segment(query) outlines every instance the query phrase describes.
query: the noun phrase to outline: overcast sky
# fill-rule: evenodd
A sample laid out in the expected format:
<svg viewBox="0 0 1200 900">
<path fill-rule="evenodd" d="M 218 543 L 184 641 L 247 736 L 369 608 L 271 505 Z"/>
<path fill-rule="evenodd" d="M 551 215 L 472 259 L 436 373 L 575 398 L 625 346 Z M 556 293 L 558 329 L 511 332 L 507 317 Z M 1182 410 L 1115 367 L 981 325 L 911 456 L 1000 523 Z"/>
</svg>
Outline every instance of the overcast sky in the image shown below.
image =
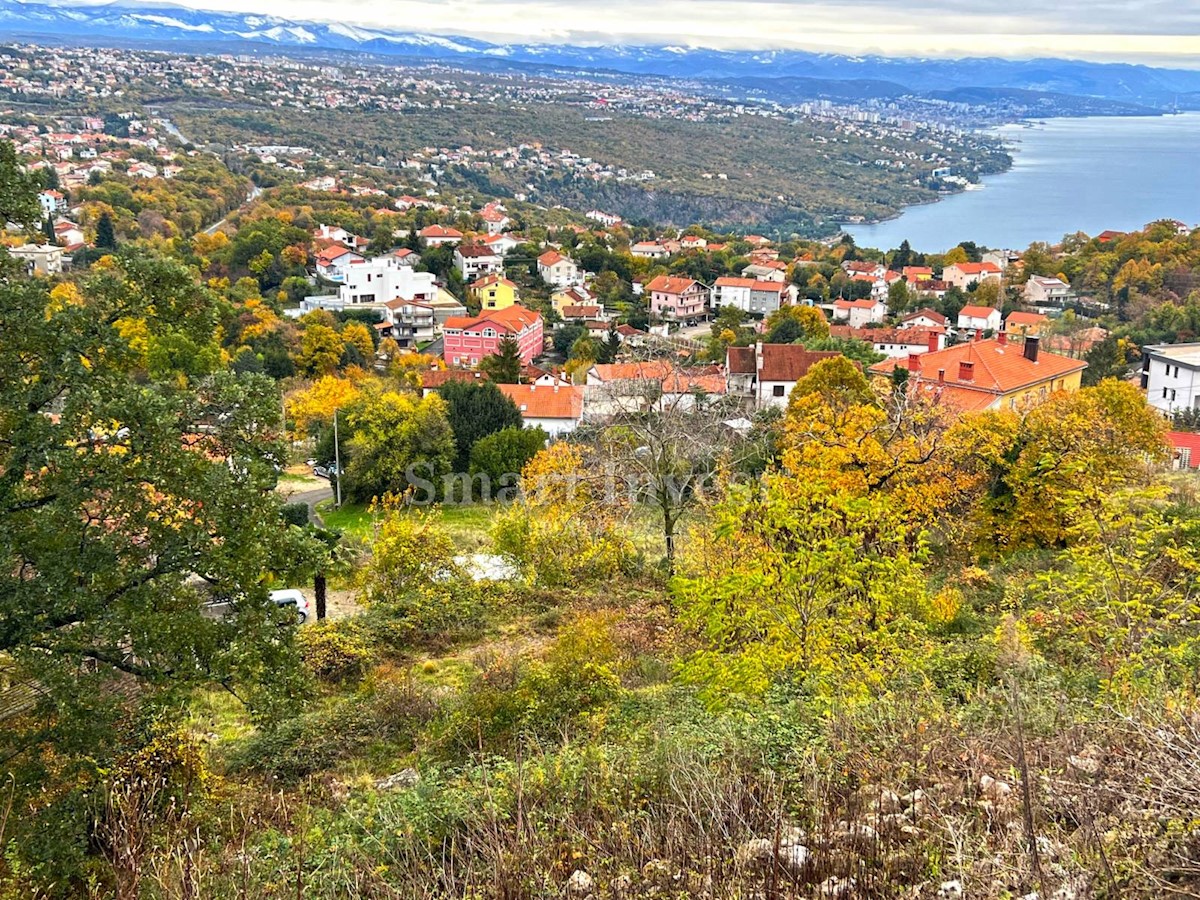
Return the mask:
<svg viewBox="0 0 1200 900">
<path fill-rule="evenodd" d="M 244 12 L 262 12 L 295 19 L 332 20 L 421 31 L 466 34 L 498 40 L 655 43 L 747 48 L 788 47 L 912 55 L 1048 55 L 1153 62 L 1200 67 L 1200 3 L 1195 0 L 1005 0 L 984 4 L 974 0 L 786 0 L 735 3 L 727 0 L 394 0 L 376 0 L 368 4 L 312 0 L 183 0 L 187 5 Z"/>
</svg>

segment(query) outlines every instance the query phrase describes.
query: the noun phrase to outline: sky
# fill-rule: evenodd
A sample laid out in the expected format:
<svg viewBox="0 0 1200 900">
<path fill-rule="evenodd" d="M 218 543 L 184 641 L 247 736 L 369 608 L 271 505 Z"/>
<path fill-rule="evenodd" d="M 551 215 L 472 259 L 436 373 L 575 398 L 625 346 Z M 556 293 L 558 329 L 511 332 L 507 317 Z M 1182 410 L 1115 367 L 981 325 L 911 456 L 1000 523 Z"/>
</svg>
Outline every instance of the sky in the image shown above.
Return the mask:
<svg viewBox="0 0 1200 900">
<path fill-rule="evenodd" d="M 231 11 L 265 13 L 293 19 L 335 21 L 419 31 L 466 34 L 499 41 L 594 43 L 643 43 L 732 48 L 780 47 L 898 55 L 1052 56 L 1200 67 L 1200 3 L 1195 0 L 1012 0 L 983 4 L 975 0 L 753 0 L 469 0 L 377 0 L 365 5 L 323 0 L 182 0 L 183 5 Z"/>
</svg>

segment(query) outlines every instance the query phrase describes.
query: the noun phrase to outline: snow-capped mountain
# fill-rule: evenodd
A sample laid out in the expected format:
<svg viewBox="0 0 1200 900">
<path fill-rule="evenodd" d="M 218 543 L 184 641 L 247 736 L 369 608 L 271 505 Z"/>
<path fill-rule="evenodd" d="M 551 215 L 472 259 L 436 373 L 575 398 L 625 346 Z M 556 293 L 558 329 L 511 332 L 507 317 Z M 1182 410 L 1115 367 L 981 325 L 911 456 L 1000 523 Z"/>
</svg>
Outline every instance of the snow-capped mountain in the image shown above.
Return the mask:
<svg viewBox="0 0 1200 900">
<path fill-rule="evenodd" d="M 665 76 L 761 82 L 766 79 L 853 81 L 863 90 L 880 91 L 876 95 L 935 92 L 969 88 L 1052 92 L 1157 107 L 1200 107 L 1200 71 L 1050 59 L 1031 60 L 862 57 L 792 50 L 742 51 L 683 46 L 521 44 L 501 45 L 465 36 L 407 32 L 335 22 L 303 22 L 262 15 L 213 12 L 163 4 L 127 2 L 72 3 L 41 0 L 0 0 L 0 36 L 14 39 L 133 44 L 156 46 L 242 45 L 243 52 L 255 47 L 351 51 L 412 58 L 551 66 Z"/>
</svg>

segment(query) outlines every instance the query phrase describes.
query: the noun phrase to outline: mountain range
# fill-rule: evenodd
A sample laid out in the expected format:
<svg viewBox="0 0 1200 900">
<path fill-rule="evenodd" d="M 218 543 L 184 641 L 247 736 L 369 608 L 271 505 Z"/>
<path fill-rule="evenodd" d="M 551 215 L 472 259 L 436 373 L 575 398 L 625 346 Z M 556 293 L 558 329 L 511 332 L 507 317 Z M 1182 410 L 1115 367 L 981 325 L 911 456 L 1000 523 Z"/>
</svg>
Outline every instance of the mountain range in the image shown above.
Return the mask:
<svg viewBox="0 0 1200 900">
<path fill-rule="evenodd" d="M 297 21 L 272 16 L 205 11 L 164 4 L 119 2 L 67 3 L 38 0 L 0 0 L 0 36 L 18 40 L 133 45 L 186 49 L 339 51 L 503 67 L 541 67 L 749 83 L 791 94 L 886 97 L 964 91 L 973 96 L 998 96 L 997 92 L 1019 91 L 1101 99 L 1126 106 L 1126 111 L 1200 109 L 1200 71 L 1049 58 L 1025 60 L 997 58 L 924 58 L 844 55 L 796 50 L 723 50 L 672 45 L 619 45 L 589 46 L 549 43 L 498 44 L 470 37 L 399 31 L 334 22 Z"/>
</svg>

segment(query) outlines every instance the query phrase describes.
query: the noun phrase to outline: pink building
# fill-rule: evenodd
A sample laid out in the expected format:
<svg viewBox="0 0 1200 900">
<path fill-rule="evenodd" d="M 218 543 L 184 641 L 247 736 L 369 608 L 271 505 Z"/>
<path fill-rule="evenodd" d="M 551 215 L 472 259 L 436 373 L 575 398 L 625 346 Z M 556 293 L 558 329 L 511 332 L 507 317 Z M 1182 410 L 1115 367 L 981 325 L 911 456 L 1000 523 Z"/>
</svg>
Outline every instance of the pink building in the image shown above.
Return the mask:
<svg viewBox="0 0 1200 900">
<path fill-rule="evenodd" d="M 453 317 L 447 320 L 443 327 L 444 348 L 443 357 L 447 364 L 453 366 L 476 367 L 482 359 L 497 352 L 501 339 L 510 335 L 517 340 L 522 362 L 528 364 L 543 352 L 543 323 L 540 315 L 517 304 L 498 310 L 489 310 L 477 317 Z"/>
<path fill-rule="evenodd" d="M 707 310 L 709 299 L 709 291 L 704 285 L 690 278 L 660 275 L 647 284 L 644 289 L 650 296 L 650 312 L 665 319 L 675 320 L 694 319 L 703 316 Z"/>
</svg>

